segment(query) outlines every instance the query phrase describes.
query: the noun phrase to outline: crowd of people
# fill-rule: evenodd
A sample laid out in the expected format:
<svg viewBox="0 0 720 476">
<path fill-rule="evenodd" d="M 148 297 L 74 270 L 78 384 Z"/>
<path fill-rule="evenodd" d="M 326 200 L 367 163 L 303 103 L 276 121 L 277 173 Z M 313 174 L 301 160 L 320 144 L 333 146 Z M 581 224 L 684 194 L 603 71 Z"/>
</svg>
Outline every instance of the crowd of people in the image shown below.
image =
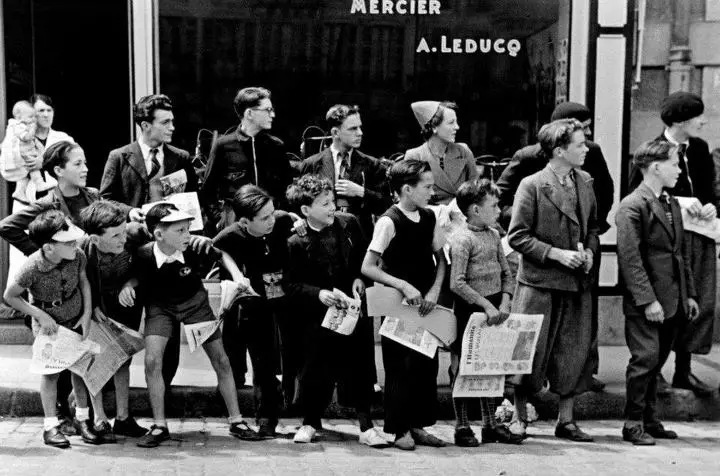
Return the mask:
<svg viewBox="0 0 720 476">
<path fill-rule="evenodd" d="M 599 236 L 610 228 L 607 219 L 613 204 L 614 185 L 599 146 L 590 141 L 592 112 L 578 103 L 561 103 L 538 133 L 538 144 L 519 150 L 496 184 L 479 176 L 471 150 L 457 141 L 457 106 L 452 102 L 422 101 L 411 104 L 425 142 L 390 165 L 360 151 L 364 132 L 358 106 L 334 105 L 326 113 L 331 145 L 303 161 L 298 175 L 290 166 L 281 140 L 270 134 L 275 113 L 270 91 L 260 87 L 241 88 L 233 101 L 240 125 L 213 140 L 206 169 L 198 176 L 188 153 L 171 145 L 175 121 L 171 99 L 161 94 L 142 97 L 133 109 L 139 139 L 109 153 L 99 189 L 87 185 L 88 164 L 82 148 L 69 135 L 52 130 L 53 100 L 41 94 L 15 104 L 0 158 L 2 177 L 16 183 L 12 214 L 0 221 L 0 236 L 13 246 L 5 303 L 28 316 L 34 333 L 55 333 L 59 326 L 87 336 L 91 322 L 112 319 L 145 334 L 145 378 L 154 418 L 150 429 L 141 427 L 129 413 L 129 361 L 113 377 L 117 405 L 112 426 L 103 406 L 102 392 L 91 396 L 80 377 L 67 371 L 41 376 L 45 444 L 70 447 L 67 436 L 79 434 L 87 444 L 112 443 L 120 435 L 136 438 L 139 447 L 155 447 L 169 438 L 164 399 L 178 366 L 181 326 L 215 320 L 202 279 L 215 262 L 232 281 L 248 280 L 258 296 L 241 300 L 224 314 L 224 324 L 203 343 L 228 411 L 229 434 L 248 442 L 273 438 L 283 409 L 294 405 L 303 418 L 294 442 L 313 443 L 337 387 L 339 402 L 356 410 L 361 445 L 412 450 L 417 445 L 441 447 L 447 443 L 427 431 L 436 421 L 438 356 L 428 357 L 386 337 L 380 338 L 384 370 L 384 431 L 395 437 L 388 443 L 370 417 L 377 379 L 372 319 L 363 316 L 349 336 L 321 326 L 328 307 L 347 307 L 346 295 L 364 298 L 366 286 L 376 283 L 396 288 L 423 317 L 439 303 L 453 307 L 460 337 L 474 311 L 484 313 L 487 325 L 499 325 L 512 313 L 544 315 L 531 374 L 508 378 L 514 389 L 515 409 L 510 426 L 495 422 L 496 398 L 453 399 L 457 420 L 454 444 L 470 448 L 481 444 L 469 425 L 468 406 L 480 405 L 483 443 L 520 444 L 526 438 L 528 399 L 546 387 L 560 398 L 555 436 L 577 442 L 593 441 L 573 419 L 574 398 L 582 392 L 603 389 L 598 379 L 598 279 L 601 254 Z M 712 239 L 683 229 L 679 195 L 686 213 L 704 220 L 716 218 L 715 169 L 706 143 L 698 137 L 704 121 L 702 100 L 691 93 L 673 93 L 661 105 L 664 134 L 639 146 L 632 161 L 631 190 L 616 212 L 618 257 L 624 300 L 625 336 L 632 355 L 627 372 L 627 403 L 623 439 L 642 446 L 678 436 L 661 424 L 655 409 L 656 396 L 666 385 L 659 374 L 672 349 L 677 353 L 674 385 L 703 395 L 713 391 L 690 373 L 691 355 L 710 351 L 715 302 L 715 245 Z M 193 217 L 164 201 L 163 177 L 180 172 L 186 177 L 184 192 L 197 192 L 204 214 L 203 233 L 190 233 Z M 236 390 L 245 383 L 247 352 L 252 362 L 256 426 L 241 415 Z M 457 378 L 461 348 L 459 339 L 452 346 L 451 378 Z M 75 396 L 74 416 L 67 405 L 70 391 Z M 513 252 L 501 245 L 504 236 Z"/>
</svg>

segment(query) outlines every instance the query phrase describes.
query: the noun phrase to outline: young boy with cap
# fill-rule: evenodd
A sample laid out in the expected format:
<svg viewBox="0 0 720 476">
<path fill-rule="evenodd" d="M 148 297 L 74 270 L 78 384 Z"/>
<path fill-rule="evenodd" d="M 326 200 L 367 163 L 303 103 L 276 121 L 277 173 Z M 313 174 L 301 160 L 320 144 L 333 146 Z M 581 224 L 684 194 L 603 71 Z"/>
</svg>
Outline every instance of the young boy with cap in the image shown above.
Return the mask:
<svg viewBox="0 0 720 476">
<path fill-rule="evenodd" d="M 707 122 L 704 115 L 704 105 L 702 99 L 693 93 L 677 91 L 665 98 L 661 104 L 660 115 L 666 130 L 656 139 L 668 142 L 678 148 L 680 175 L 674 187 L 666 189 L 669 194 L 676 197 L 690 197 L 695 198 L 687 209 L 690 215 L 703 219 L 714 219 L 717 215 L 717 203 L 720 198 L 714 189 L 715 166 L 707 143 L 699 137 L 703 127 Z M 672 382 L 673 387 L 691 390 L 698 396 L 710 396 L 714 390 L 691 373 L 691 354 L 706 354 L 710 352 L 712 345 L 716 295 L 716 248 L 714 239 L 689 231 L 685 231 L 685 241 L 690 251 L 690 264 L 694 278 L 700 312 L 698 318 L 691 322 L 682 320 L 673 348 L 676 354 L 674 376 Z M 631 170 L 629 190 L 633 190 L 643 179 L 642 171 L 636 166 Z M 669 391 L 661 373 L 659 393 L 664 394 Z"/>
<path fill-rule="evenodd" d="M 60 326 L 79 332 L 80 327 L 85 338 L 88 334 L 92 309 L 90 285 L 85 272 L 86 256 L 75 244 L 84 236 L 84 232 L 72 224 L 61 211 L 51 210 L 41 214 L 29 224 L 29 237 L 40 249 L 29 256 L 4 292 L 4 299 L 9 305 L 32 317 L 33 334 L 55 334 Z M 58 373 L 41 376 L 40 393 L 45 416 L 43 438 L 46 445 L 67 449 L 71 444 L 60 431 L 56 410 Z M 77 407 L 74 423 L 85 443 L 98 444 L 102 441 L 92 430 L 89 420 L 88 393 L 82 378 L 74 373 L 71 375 Z M 24 291 L 29 291 L 31 298 L 29 303 L 23 297 Z"/>
<path fill-rule="evenodd" d="M 152 207 L 146 214 L 146 225 L 155 240 L 139 248 L 136 263 L 136 278 L 145 298 L 146 319 L 145 324 L 145 373 L 154 419 L 154 423 L 146 435 L 136 443 L 141 447 L 156 447 L 170 437 L 165 416 L 165 385 L 162 375 L 163 356 L 167 342 L 177 330 L 176 320 L 188 325 L 215 320 L 199 271 L 204 258 L 221 258 L 225 267 L 235 279 L 240 279 L 241 273 L 226 253 L 212 250 L 204 256 L 188 247 L 192 238 L 189 229 L 193 216 L 180 211 L 172 204 L 161 203 Z M 236 387 L 229 360 L 222 346 L 219 328 L 204 342 L 203 347 L 217 375 L 219 389 L 229 412 L 230 434 L 236 435 L 243 420 L 239 410 Z"/>
</svg>

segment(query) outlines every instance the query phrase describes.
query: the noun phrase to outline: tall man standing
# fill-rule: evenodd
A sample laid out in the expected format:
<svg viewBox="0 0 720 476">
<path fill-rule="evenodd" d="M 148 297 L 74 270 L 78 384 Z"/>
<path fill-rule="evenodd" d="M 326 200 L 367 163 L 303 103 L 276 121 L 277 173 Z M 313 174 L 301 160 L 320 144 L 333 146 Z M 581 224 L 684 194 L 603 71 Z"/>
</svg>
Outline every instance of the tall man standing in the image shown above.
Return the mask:
<svg viewBox="0 0 720 476">
<path fill-rule="evenodd" d="M 166 95 L 156 94 L 142 97 L 134 107 L 134 119 L 141 131 L 137 141 L 111 151 L 105 166 L 100 188 L 100 196 L 138 208 L 144 204 L 162 199 L 162 188 L 159 178 L 184 169 L 187 179 L 185 192 L 197 191 L 197 178 L 188 152 L 169 145 L 175 128 L 172 102 Z M 163 364 L 163 376 L 167 386 L 169 386 L 178 368 L 180 343 L 179 324 L 168 342 Z"/>
<path fill-rule="evenodd" d="M 372 215 L 381 216 L 392 204 L 389 187 L 386 178 L 386 171 L 380 160 L 365 154 L 359 150 L 363 136 L 361 115 L 358 107 L 339 104 L 331 107 L 326 114 L 326 118 L 332 139 L 330 147 L 304 160 L 301 168 L 302 174 L 316 174 L 328 179 L 335 185 L 336 206 L 338 210 L 356 215 L 359 219 L 364 232 L 369 237 L 372 233 Z"/>
<path fill-rule="evenodd" d="M 675 186 L 667 191 L 674 197 L 692 197 L 698 199 L 686 210 L 692 215 L 705 219 L 716 218 L 719 198 L 714 190 L 715 166 L 707 143 L 699 137 L 702 128 L 707 122 L 704 116 L 704 104 L 700 97 L 691 93 L 679 91 L 669 95 L 661 104 L 661 118 L 666 127 L 658 139 L 669 142 L 678 148 L 680 175 Z M 698 298 L 699 316 L 691 322 L 683 319 L 673 348 L 676 354 L 675 371 L 671 386 L 692 390 L 697 396 L 709 396 L 713 390 L 691 373 L 691 354 L 707 354 L 711 350 L 715 315 L 716 271 L 716 248 L 714 239 L 685 230 L 685 240 L 690 252 L 690 263 Z M 634 190 L 642 180 L 642 173 L 635 167 L 631 172 L 629 189 Z"/>
</svg>

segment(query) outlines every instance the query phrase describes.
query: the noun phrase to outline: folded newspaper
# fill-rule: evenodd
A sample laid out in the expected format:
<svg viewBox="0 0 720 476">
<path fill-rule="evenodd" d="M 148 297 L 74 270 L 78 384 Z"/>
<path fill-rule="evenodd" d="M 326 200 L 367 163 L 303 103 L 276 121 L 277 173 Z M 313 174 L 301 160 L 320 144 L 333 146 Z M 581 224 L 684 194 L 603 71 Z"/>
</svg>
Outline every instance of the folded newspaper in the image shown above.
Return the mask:
<svg viewBox="0 0 720 476">
<path fill-rule="evenodd" d="M 713 217 L 709 219 L 704 219 L 690 214 L 688 210 L 697 199 L 693 197 L 676 197 L 681 208 L 683 226 L 685 230 L 700 234 L 716 241 L 716 242 L 720 242 L 720 219 Z"/>
<path fill-rule="evenodd" d="M 425 329 L 408 320 L 389 316 L 384 319 L 379 331 L 379 334 L 425 355 L 430 358 L 434 357 L 438 347 L 442 346 L 442 342 L 431 333 Z"/>
<path fill-rule="evenodd" d="M 45 375 L 58 373 L 69 368 L 79 360 L 89 354 L 96 354 L 102 351 L 101 346 L 89 339 L 83 340 L 81 335 L 60 325 L 57 332 L 53 334 L 38 334 L 33 344 L 33 352 L 29 370 L 33 373 Z"/>
<path fill-rule="evenodd" d="M 360 317 L 361 309 L 361 301 L 359 297 L 351 298 L 338 289 L 333 289 L 334 296 L 342 298 L 347 307 L 341 309 L 335 306 L 329 307 L 321 325 L 325 328 L 329 329 L 343 335 L 348 335 L 352 334 Z"/>
<path fill-rule="evenodd" d="M 187 182 L 187 172 L 183 169 L 164 176 L 159 179 L 162 188 L 161 192 L 163 197 L 167 197 L 171 195 L 184 192 Z"/>
<path fill-rule="evenodd" d="M 68 368 L 73 372 L 82 377 L 90 393 L 95 396 L 112 377 L 122 365 L 138 352 L 144 348 L 144 338 L 141 334 L 108 317 L 97 321 L 91 321 L 88 339 L 100 345 L 102 351 L 98 354 L 86 354 Z"/>
<path fill-rule="evenodd" d="M 507 320 L 499 325 L 488 326 L 486 313 L 472 313 L 463 335 L 462 348 L 457 378 L 453 390 L 453 398 L 474 397 L 493 397 L 502 396 L 506 374 L 531 374 L 535 351 L 543 320 L 543 315 L 510 314 Z"/>
</svg>

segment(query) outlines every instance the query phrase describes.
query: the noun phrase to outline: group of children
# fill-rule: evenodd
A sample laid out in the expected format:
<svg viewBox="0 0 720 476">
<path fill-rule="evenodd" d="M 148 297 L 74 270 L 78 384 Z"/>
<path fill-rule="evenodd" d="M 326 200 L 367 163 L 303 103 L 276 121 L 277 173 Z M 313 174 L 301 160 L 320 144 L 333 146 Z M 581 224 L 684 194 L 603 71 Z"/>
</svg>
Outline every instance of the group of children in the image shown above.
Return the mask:
<svg viewBox="0 0 720 476">
<path fill-rule="evenodd" d="M 428 207 L 435 185 L 430 165 L 424 160 L 404 159 L 391 166 L 387 177 L 397 200 L 376 222 L 372 237 L 367 237 L 355 216 L 337 212 L 331 182 L 317 176 L 304 174 L 286 189 L 287 204 L 305 220 L 299 229 L 286 214 L 275 209 L 273 199 L 261 188 L 248 184 L 239 190 L 231 203 L 237 220 L 212 240 L 189 234 L 192 217 L 169 204 L 156 204 L 145 215 L 145 228 L 152 241 L 128 240 L 127 207 L 108 200 L 96 200 L 81 211 L 79 222 L 74 224 L 60 210 L 45 211 L 29 225 L 29 237 L 40 249 L 31 255 L 5 291 L 6 303 L 32 317 L 34 332 L 53 333 L 61 326 L 87 336 L 93 320 L 113 319 L 135 330 L 140 329 L 144 307 L 145 373 L 154 419 L 151 429 L 141 428 L 128 412 L 129 366 L 127 362 L 114 377 L 117 411 L 112 427 L 102 407 L 102 395 L 88 396 L 82 378 L 72 376 L 76 402 L 75 425 L 83 440 L 93 444 L 113 442 L 116 434 L 137 437 L 140 447 L 155 447 L 170 437 L 164 409 L 166 385 L 162 375 L 164 351 L 169 339 L 178 334 L 181 325 L 215 320 L 200 273 L 207 261 L 220 261 L 235 282 L 247 278 L 259 296 L 242 302 L 241 317 L 247 321 L 257 404 L 257 431 L 242 418 L 238 403 L 236 382 L 229 357 L 237 315 L 224 319 L 224 337 L 218 329 L 203 345 L 218 379 L 218 386 L 229 413 L 230 434 L 244 440 L 261 440 L 275 436 L 283 394 L 276 378 L 278 361 L 273 340 L 274 325 L 280 327 L 283 374 L 294 366 L 299 378 L 298 399 L 303 421 L 293 440 L 298 443 L 314 442 L 336 386 L 357 411 L 361 443 L 375 448 L 388 446 L 371 419 L 374 378 L 373 324 L 364 316 L 349 336 L 321 326 L 328 307 L 347 307 L 344 295 L 364 296 L 366 286 L 374 282 L 395 288 L 424 316 L 437 304 L 448 269 L 443 251 L 444 239 L 434 213 Z M 485 179 L 474 179 L 460 186 L 455 200 L 466 221 L 449 239 L 451 261 L 449 277 L 460 337 L 472 312 L 485 312 L 488 326 L 502 323 L 508 316 L 515 284 L 495 225 L 499 215 L 497 188 Z M 394 435 L 394 446 L 407 451 L 418 445 L 441 447 L 446 443 L 425 430 L 436 422 L 438 357 L 431 358 L 384 337 L 381 342 L 385 376 L 385 432 Z M 655 356 L 652 343 L 642 341 L 643 358 L 652 360 L 636 379 L 631 421 L 624 432 L 629 441 L 651 443 L 643 434 L 671 438 L 654 415 L 654 378 L 666 357 L 667 344 Z M 45 444 L 57 447 L 69 447 L 56 416 L 57 374 L 41 376 Z M 673 152 L 668 148 L 636 156 L 653 192 L 670 185 L 677 166 L 666 166 Z M 481 441 L 520 444 L 524 437 L 495 424 L 495 399 L 480 399 L 483 424 Z M 456 399 L 456 445 L 469 447 L 481 444 L 469 428 L 467 399 Z M 624 233 L 637 235 L 646 229 L 622 205 L 619 214 L 619 244 Z M 621 270 L 645 267 L 646 246 L 628 252 L 628 260 L 621 260 Z M 633 294 L 637 306 L 646 305 L 655 281 L 634 281 L 647 287 Z M 652 339 L 667 342 L 671 332 L 637 318 L 637 326 L 651 327 Z M 693 315 L 692 293 L 682 291 L 673 304 Z M 680 217 L 672 206 L 663 216 L 677 227 Z M 651 305 L 644 314 L 648 321 L 664 320 Z M 453 375 L 457 375 L 459 341 L 453 347 Z M 681 248 L 681 234 L 675 232 L 671 251 Z M 93 406 L 95 421 L 89 422 L 89 404 Z M 657 294 L 658 306 L 665 308 L 662 294 Z M 675 307 L 665 310 L 666 317 L 675 314 Z"/>
</svg>

